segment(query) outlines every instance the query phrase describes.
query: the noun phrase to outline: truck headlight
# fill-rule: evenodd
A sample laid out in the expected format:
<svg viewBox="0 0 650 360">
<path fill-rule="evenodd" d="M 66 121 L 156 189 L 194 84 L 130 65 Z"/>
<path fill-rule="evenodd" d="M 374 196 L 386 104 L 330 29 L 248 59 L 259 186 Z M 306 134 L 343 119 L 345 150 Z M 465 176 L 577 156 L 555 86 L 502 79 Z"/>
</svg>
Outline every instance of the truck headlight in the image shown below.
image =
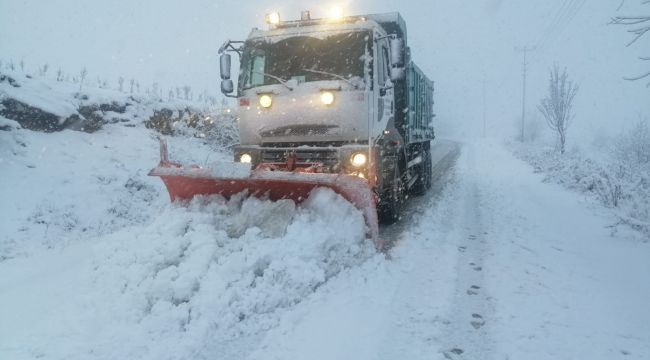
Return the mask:
<svg viewBox="0 0 650 360">
<path fill-rule="evenodd" d="M 280 22 L 280 14 L 277 12 L 271 12 L 273 13 L 266 14 L 265 19 L 266 23 L 272 25 L 278 25 Z"/>
<path fill-rule="evenodd" d="M 270 108 L 272 104 L 272 97 L 269 95 L 265 94 L 261 96 L 260 95 L 259 102 L 260 106 L 261 106 L 264 108 Z"/>
<path fill-rule="evenodd" d="M 325 105 L 329 105 L 333 104 L 335 98 L 333 93 L 329 91 L 323 91 L 320 96 L 321 102 Z"/>
<path fill-rule="evenodd" d="M 240 156 L 240 162 L 243 163 L 251 163 L 252 161 L 252 156 L 249 154 L 245 153 Z"/>
<path fill-rule="evenodd" d="M 367 157 L 365 154 L 361 153 L 356 153 L 351 157 L 350 161 L 353 166 L 358 168 L 364 166 L 367 162 Z"/>
<path fill-rule="evenodd" d="M 339 6 L 333 6 L 331 9 L 330 7 L 329 16 L 332 20 L 339 20 L 343 19 L 344 15 L 344 13 L 343 8 L 342 8 Z"/>
</svg>

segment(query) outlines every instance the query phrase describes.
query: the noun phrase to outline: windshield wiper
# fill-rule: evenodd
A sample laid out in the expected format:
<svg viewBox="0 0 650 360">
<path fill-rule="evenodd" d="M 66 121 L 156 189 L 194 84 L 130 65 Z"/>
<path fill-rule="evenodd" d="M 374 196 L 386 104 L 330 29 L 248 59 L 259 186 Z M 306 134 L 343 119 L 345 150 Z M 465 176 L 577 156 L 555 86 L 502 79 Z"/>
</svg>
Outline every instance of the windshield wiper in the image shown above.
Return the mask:
<svg viewBox="0 0 650 360">
<path fill-rule="evenodd" d="M 295 90 L 289 86 L 285 80 L 281 78 L 274 75 L 262 72 L 254 71 L 251 72 L 254 73 L 262 75 L 274 79 L 286 87 L 291 91 Z"/>
<path fill-rule="evenodd" d="M 304 68 L 303 71 L 305 71 L 318 74 L 327 75 L 340 79 L 347 82 L 348 83 L 356 89 L 358 89 L 358 84 L 356 84 L 342 76 L 337 74 L 322 71 Z"/>
</svg>

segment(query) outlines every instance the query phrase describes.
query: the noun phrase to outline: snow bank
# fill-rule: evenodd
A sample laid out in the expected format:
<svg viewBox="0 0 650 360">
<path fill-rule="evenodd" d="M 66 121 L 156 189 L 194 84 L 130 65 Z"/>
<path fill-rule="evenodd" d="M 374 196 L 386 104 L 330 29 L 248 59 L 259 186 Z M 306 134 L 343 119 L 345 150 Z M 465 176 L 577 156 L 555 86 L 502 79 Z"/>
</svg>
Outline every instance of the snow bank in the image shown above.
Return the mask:
<svg viewBox="0 0 650 360">
<path fill-rule="evenodd" d="M 515 155 L 533 166 L 535 171 L 544 175 L 544 181 L 558 184 L 581 193 L 607 207 L 612 208 L 618 217 L 620 224 L 625 224 L 650 236 L 650 173 L 643 167 L 630 167 L 609 158 L 605 155 L 599 160 L 593 158 L 598 154 L 591 154 L 587 156 L 578 150 L 573 150 L 562 155 L 549 147 L 535 147 L 518 144 L 510 144 L 510 148 L 514 151 Z"/>
<path fill-rule="evenodd" d="M 165 188 L 159 179 L 147 176 L 148 171 L 159 163 L 159 146 L 155 133 L 142 127 L 126 127 L 119 124 L 109 125 L 94 134 L 71 131 L 47 134 L 20 129 L 18 123 L 0 117 L 0 127 L 9 129 L 0 133 L 0 205 L 0 260 L 29 255 L 46 248 L 57 248 L 97 236 L 107 234 L 128 226 L 145 223 L 155 216 L 158 209 L 167 205 L 169 201 Z M 173 158 L 178 155 L 188 162 L 202 164 L 206 159 L 223 160 L 230 159 L 229 155 L 215 152 L 201 140 L 179 137 L 169 139 Z"/>
<path fill-rule="evenodd" d="M 301 302 L 329 279 L 343 269 L 355 266 L 376 252 L 365 238 L 365 225 L 361 212 L 330 190 L 317 189 L 299 209 L 284 202 L 274 203 L 253 198 L 224 200 L 220 196 L 196 199 L 186 207 L 169 205 L 147 225 L 132 226 L 95 240 L 91 249 L 85 251 L 86 260 L 74 265 L 76 289 L 61 296 L 62 303 L 55 295 L 27 309 L 43 317 L 37 322 L 0 326 L 0 353 L 12 359 L 29 358 L 37 352 L 42 358 L 99 359 L 137 358 L 142 359 L 183 359 L 200 357 L 207 345 L 217 343 L 224 345 L 218 352 L 221 358 L 239 358 L 241 354 L 225 355 L 234 344 L 260 336 L 278 323 L 284 311 Z M 56 273 L 33 281 L 23 289 L 5 284 L 8 279 L 0 279 L 0 318 L 6 313 L 26 311 L 19 300 L 45 282 L 70 282 Z M 4 273 L 20 273 L 23 261 L 0 262 L 0 271 Z M 48 312 L 50 308 L 61 308 L 54 313 Z"/>
</svg>

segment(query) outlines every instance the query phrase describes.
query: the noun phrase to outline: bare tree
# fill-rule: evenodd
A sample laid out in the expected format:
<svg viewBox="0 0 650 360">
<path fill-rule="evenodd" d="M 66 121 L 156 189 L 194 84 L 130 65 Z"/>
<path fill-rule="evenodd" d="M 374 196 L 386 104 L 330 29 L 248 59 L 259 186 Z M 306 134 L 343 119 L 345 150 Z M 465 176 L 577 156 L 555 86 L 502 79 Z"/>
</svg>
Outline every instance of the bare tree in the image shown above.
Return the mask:
<svg viewBox="0 0 650 360">
<path fill-rule="evenodd" d="M 49 68 L 49 66 L 47 63 L 42 66 L 44 67 L 39 68 L 39 72 L 41 76 L 45 76 Z M 25 65 L 21 65 L 21 69 L 23 66 Z"/>
<path fill-rule="evenodd" d="M 153 82 L 151 90 L 151 92 L 150 96 L 157 99 L 159 98 L 159 83 L 157 82 Z"/>
<path fill-rule="evenodd" d="M 560 151 L 564 153 L 565 149 L 567 130 L 573 118 L 572 109 L 573 101 L 578 91 L 578 86 L 568 79 L 568 75 L 566 69 L 560 74 L 559 66 L 557 65 L 550 71 L 549 88 L 549 93 L 541 102 L 538 108 L 545 118 L 549 126 L 558 136 Z"/>
<path fill-rule="evenodd" d="M 611 20 L 611 24 L 620 25 L 631 27 L 628 31 L 634 36 L 626 46 L 630 46 L 637 42 L 642 37 L 650 31 L 650 15 L 639 15 L 635 16 L 616 16 Z M 635 81 L 650 77 L 650 70 L 644 74 L 632 77 L 625 77 L 624 80 Z M 638 58 L 643 61 L 650 61 L 650 56 L 643 56 Z M 650 0 L 642 0 L 641 3 L 646 5 L 650 5 Z M 622 0 L 619 6 L 619 10 L 623 7 L 625 0 Z M 645 86 L 650 87 L 650 82 Z"/>
<path fill-rule="evenodd" d="M 124 78 L 120 76 L 118 79 L 118 88 L 119 92 L 123 92 L 123 88 L 125 79 Z"/>
<path fill-rule="evenodd" d="M 190 100 L 190 97 L 191 87 L 187 85 L 185 85 L 184 87 L 183 85 L 184 99 L 186 100 Z"/>
<path fill-rule="evenodd" d="M 132 78 L 130 81 L 130 94 L 133 94 L 135 82 L 136 81 Z"/>
<path fill-rule="evenodd" d="M 60 68 L 58 68 L 57 72 L 56 81 L 58 82 L 62 82 L 64 78 L 63 75 L 62 69 Z"/>
<path fill-rule="evenodd" d="M 21 71 L 22 72 L 24 73 L 25 64 L 24 59 L 21 59 L 19 64 Z"/>
<path fill-rule="evenodd" d="M 88 73 L 87 74 L 87 70 L 85 67 L 81 69 L 80 76 L 80 83 L 79 92 L 83 91 L 82 90 L 83 83 Z"/>
</svg>

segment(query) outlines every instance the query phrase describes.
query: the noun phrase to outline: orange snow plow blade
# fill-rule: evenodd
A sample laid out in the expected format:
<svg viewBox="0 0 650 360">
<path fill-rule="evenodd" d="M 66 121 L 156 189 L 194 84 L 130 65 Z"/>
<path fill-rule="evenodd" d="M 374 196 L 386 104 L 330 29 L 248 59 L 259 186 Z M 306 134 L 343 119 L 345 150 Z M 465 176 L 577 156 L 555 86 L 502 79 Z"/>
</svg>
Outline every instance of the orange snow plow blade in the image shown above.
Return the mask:
<svg viewBox="0 0 650 360">
<path fill-rule="evenodd" d="M 366 181 L 355 176 L 337 174 L 315 173 L 309 173 L 298 171 L 272 171 L 262 167 L 248 172 L 247 176 L 214 174 L 214 171 L 196 166 L 186 166 L 168 161 L 166 142 L 161 141 L 161 161 L 159 165 L 150 171 L 149 176 L 159 176 L 166 186 L 172 201 L 190 199 L 198 195 L 220 195 L 227 199 L 236 194 L 246 192 L 250 196 L 267 198 L 273 201 L 284 199 L 291 199 L 297 203 L 301 203 L 308 198 L 312 190 L 321 187 L 330 188 L 359 209 L 363 214 L 367 228 L 367 237 L 373 241 L 377 248 L 381 248 L 378 232 L 378 223 L 375 194 Z"/>
</svg>

